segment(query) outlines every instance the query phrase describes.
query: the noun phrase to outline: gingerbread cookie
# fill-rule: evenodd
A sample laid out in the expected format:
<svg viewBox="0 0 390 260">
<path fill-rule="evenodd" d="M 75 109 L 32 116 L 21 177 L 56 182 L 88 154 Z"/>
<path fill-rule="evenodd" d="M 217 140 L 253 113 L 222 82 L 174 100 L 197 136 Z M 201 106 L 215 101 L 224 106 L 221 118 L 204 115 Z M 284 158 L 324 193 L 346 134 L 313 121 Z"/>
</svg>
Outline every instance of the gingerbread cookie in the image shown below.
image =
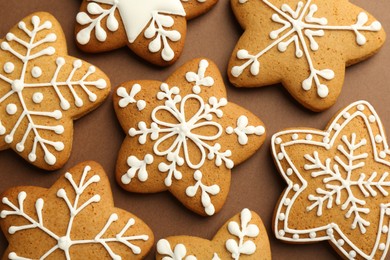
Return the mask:
<svg viewBox="0 0 390 260">
<path fill-rule="evenodd" d="M 37 187 L 16 187 L 5 192 L 2 196 L 0 226 L 10 244 L 3 258 L 14 259 L 113 259 L 142 259 L 152 247 L 154 238 L 152 232 L 144 222 L 130 213 L 118 208 L 115 208 L 108 179 L 103 169 L 99 164 L 90 161 L 79 164 L 64 175 L 49 189 Z"/>
<path fill-rule="evenodd" d="M 73 130 L 73 121 L 94 109 L 102 103 L 110 92 L 110 82 L 106 75 L 98 69 L 88 63 L 67 55 L 66 41 L 61 27 L 55 18 L 47 13 L 35 13 L 25 18 L 7 34 L 4 40 L 0 40 L 0 150 L 11 148 L 32 164 L 42 169 L 53 170 L 61 168 L 69 158 L 72 146 Z"/>
<path fill-rule="evenodd" d="M 188 236 L 177 236 L 159 240 L 157 244 L 157 252 L 156 259 L 180 259 L 193 260 L 200 259 L 225 260 L 232 259 L 236 260 L 241 259 L 271 260 L 271 252 L 267 233 L 260 217 L 255 212 L 245 209 L 240 213 L 233 217 L 225 224 L 222 227 L 211 241 L 206 239 Z"/>
<path fill-rule="evenodd" d="M 78 46 L 83 50 L 89 52 L 103 52 L 127 46 L 140 57 L 154 64 L 161 66 L 166 66 L 172 64 L 179 58 L 184 47 L 185 38 L 186 34 L 187 20 L 194 18 L 206 12 L 217 3 L 218 0 L 109 0 L 84 0 L 82 4 L 81 9 L 77 16 L 76 37 Z"/>
<path fill-rule="evenodd" d="M 125 83 L 116 89 L 114 100 L 115 111 L 124 131 L 128 134 L 120 150 L 117 163 L 116 176 L 118 182 L 125 190 L 142 193 L 154 193 L 168 190 L 188 208 L 201 215 L 213 215 L 221 209 L 227 197 L 230 185 L 230 173 L 232 168 L 249 157 L 261 146 L 265 139 L 265 130 L 262 123 L 255 115 L 235 104 L 228 102 L 226 98 L 226 90 L 222 78 L 216 65 L 207 59 L 196 59 L 187 63 L 180 68 L 164 83 L 156 81 L 133 81 Z"/>
<path fill-rule="evenodd" d="M 345 67 L 366 59 L 378 51 L 385 41 L 386 35 L 379 22 L 364 10 L 352 4 L 347 0 L 330 0 L 326 1 L 314 0 L 297 1 L 287 0 L 231 0 L 233 10 L 239 22 L 245 31 L 234 50 L 229 64 L 228 73 L 230 81 L 237 87 L 260 87 L 281 82 L 291 95 L 304 106 L 313 111 L 322 111 L 334 105 L 342 89 L 345 73 Z"/>
<path fill-rule="evenodd" d="M 290 243 L 310 243 L 327 240 L 340 255 L 349 259 L 385 259 L 389 248 L 389 232 L 390 210 L 389 198 L 390 186 L 390 151 L 382 124 L 373 107 L 365 101 L 358 101 L 345 108 L 330 122 L 325 131 L 304 128 L 290 129 L 275 134 L 272 139 L 272 150 L 275 162 L 280 172 L 288 185 L 279 202 L 275 212 L 274 223 L 274 230 L 277 238 Z"/>
</svg>

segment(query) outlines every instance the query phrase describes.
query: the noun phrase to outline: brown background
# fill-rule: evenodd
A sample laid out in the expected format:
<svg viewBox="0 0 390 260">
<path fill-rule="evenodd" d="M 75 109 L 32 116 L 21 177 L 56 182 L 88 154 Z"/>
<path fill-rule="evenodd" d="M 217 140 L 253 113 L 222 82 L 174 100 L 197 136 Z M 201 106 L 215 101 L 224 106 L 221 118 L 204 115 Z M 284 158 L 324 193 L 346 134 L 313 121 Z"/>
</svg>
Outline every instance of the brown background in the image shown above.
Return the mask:
<svg viewBox="0 0 390 260">
<path fill-rule="evenodd" d="M 387 42 L 381 52 L 369 60 L 348 69 L 342 94 L 335 106 L 320 114 L 310 112 L 302 107 L 279 85 L 271 86 L 260 89 L 237 89 L 227 83 L 226 74 L 227 65 L 231 52 L 242 32 L 231 11 L 229 0 L 220 0 L 216 7 L 204 16 L 189 22 L 186 44 L 183 55 L 174 66 L 164 69 L 156 68 L 140 60 L 126 48 L 104 54 L 94 55 L 86 54 L 77 49 L 74 42 L 74 24 L 81 0 L 0 0 L 0 37 L 4 37 L 10 28 L 25 16 L 36 11 L 47 11 L 53 14 L 62 25 L 66 35 L 70 55 L 82 58 L 101 68 L 111 78 L 113 87 L 125 81 L 137 79 L 150 79 L 163 80 L 184 62 L 196 57 L 205 56 L 215 61 L 223 73 L 227 86 L 229 100 L 246 107 L 260 117 L 266 125 L 268 136 L 265 145 L 247 162 L 233 169 L 231 190 L 225 206 L 219 214 L 210 218 L 200 217 L 185 209 L 169 192 L 150 195 L 138 195 L 125 192 L 114 182 L 114 172 L 117 153 L 125 136 L 117 121 L 113 110 L 111 97 L 96 111 L 75 122 L 75 130 L 72 156 L 64 168 L 55 172 L 45 172 L 31 166 L 11 150 L 0 152 L 0 192 L 17 185 L 36 185 L 48 187 L 65 171 L 80 162 L 87 160 L 94 160 L 102 164 L 110 178 L 116 205 L 133 213 L 142 218 L 153 230 L 157 239 L 172 235 L 187 234 L 211 239 L 225 221 L 246 207 L 255 211 L 262 217 L 270 237 L 273 259 L 332 259 L 338 257 L 326 242 L 309 245 L 288 245 L 275 239 L 271 228 L 274 206 L 286 185 L 275 168 L 270 153 L 270 138 L 274 133 L 287 127 L 304 126 L 322 129 L 337 111 L 352 102 L 361 99 L 366 99 L 373 104 L 381 118 L 386 129 L 390 132 L 390 41 Z M 374 15 L 390 33 L 390 0 L 353 0 L 352 2 L 361 6 Z M 0 255 L 5 251 L 7 244 L 4 236 L 0 233 Z M 154 251 L 146 259 L 154 259 Z"/>
</svg>

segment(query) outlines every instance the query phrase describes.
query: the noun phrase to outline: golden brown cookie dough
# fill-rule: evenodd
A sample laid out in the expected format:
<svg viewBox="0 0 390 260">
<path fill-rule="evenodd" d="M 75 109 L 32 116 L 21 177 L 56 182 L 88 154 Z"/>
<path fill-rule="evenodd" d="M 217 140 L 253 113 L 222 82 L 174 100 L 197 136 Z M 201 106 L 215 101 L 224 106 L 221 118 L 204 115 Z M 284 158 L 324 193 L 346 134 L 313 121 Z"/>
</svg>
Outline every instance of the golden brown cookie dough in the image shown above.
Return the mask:
<svg viewBox="0 0 390 260">
<path fill-rule="evenodd" d="M 386 36 L 381 24 L 372 16 L 368 12 L 346 0 L 330 0 L 326 1 L 316 0 L 295 1 L 291 0 L 231 0 L 231 4 L 236 17 L 245 31 L 232 53 L 228 69 L 228 75 L 231 82 L 238 87 L 259 87 L 281 83 L 296 100 L 308 109 L 315 111 L 323 111 L 334 105 L 342 89 L 345 73 L 345 67 L 366 59 L 376 53 L 384 43 Z"/>
<path fill-rule="evenodd" d="M 214 6 L 218 0 L 117 0 L 83 0 L 80 11 L 77 16 L 76 35 L 77 44 L 83 50 L 87 52 L 104 52 L 127 46 L 135 53 L 142 58 L 154 64 L 161 66 L 165 66 L 173 64 L 180 56 L 183 51 L 187 27 L 187 20 L 194 18 L 206 12 Z"/>
<path fill-rule="evenodd" d="M 60 169 L 67 161 L 72 150 L 73 132 L 73 120 L 77 119 L 88 113 L 99 106 L 106 98 L 110 91 L 110 81 L 104 73 L 90 64 L 68 55 L 65 37 L 60 25 L 54 17 L 47 13 L 40 12 L 32 14 L 25 18 L 14 27 L 10 31 L 0 43 L 0 150 L 11 148 L 26 160 L 37 167 L 48 170 Z"/>
<path fill-rule="evenodd" d="M 2 259 L 142 259 L 152 247 L 154 238 L 152 231 L 141 219 L 119 208 L 115 208 L 108 178 L 100 165 L 92 161 L 88 161 L 77 165 L 66 173 L 49 189 L 37 187 L 15 187 L 2 194 L 0 226 L 10 244 Z"/>
<path fill-rule="evenodd" d="M 248 158 L 259 149 L 265 139 L 265 130 L 262 122 L 254 115 L 240 106 L 227 101 L 225 85 L 218 69 L 214 63 L 206 59 L 195 59 L 185 64 L 181 67 L 163 83 L 156 81 L 133 81 L 124 83 L 117 88 L 113 97 L 115 111 L 124 131 L 128 134 L 119 152 L 116 171 L 116 178 L 121 187 L 128 191 L 142 193 L 154 193 L 168 190 L 188 208 L 196 213 L 207 216 L 213 215 L 221 209 L 227 197 L 230 187 L 231 169 Z"/>
<path fill-rule="evenodd" d="M 211 241 L 206 239 L 188 236 L 175 236 L 164 239 L 160 239 L 157 244 L 156 260 L 167 259 L 175 259 L 198 260 L 196 259 L 225 260 L 231 259 L 238 260 L 250 259 L 263 260 L 271 260 L 271 251 L 267 233 L 262 221 L 256 213 L 248 209 L 244 209 L 238 214 L 225 223 Z"/>
<path fill-rule="evenodd" d="M 272 139 L 272 150 L 274 159 L 278 169 L 288 185 L 280 199 L 275 210 L 274 223 L 274 231 L 278 239 L 290 243 L 312 243 L 320 241 L 328 241 L 337 252 L 346 259 L 385 259 L 389 248 L 389 232 L 390 210 L 389 198 L 390 186 L 390 151 L 382 124 L 379 117 L 372 106 L 367 101 L 358 101 L 350 105 L 341 111 L 333 118 L 324 131 L 307 128 L 286 129 L 274 135 Z"/>
</svg>

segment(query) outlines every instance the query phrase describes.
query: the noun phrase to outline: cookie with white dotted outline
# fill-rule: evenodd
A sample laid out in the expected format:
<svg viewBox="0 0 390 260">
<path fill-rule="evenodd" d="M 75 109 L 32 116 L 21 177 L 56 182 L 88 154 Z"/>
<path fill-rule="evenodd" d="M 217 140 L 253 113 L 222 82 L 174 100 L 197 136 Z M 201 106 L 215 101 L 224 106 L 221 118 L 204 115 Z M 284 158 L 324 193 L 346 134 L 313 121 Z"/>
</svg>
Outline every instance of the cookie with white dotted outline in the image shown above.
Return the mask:
<svg viewBox="0 0 390 260">
<path fill-rule="evenodd" d="M 68 55 L 65 38 L 61 26 L 54 17 L 47 13 L 33 13 L 21 21 L 0 41 L 0 150 L 11 148 L 27 161 L 40 168 L 48 170 L 60 169 L 67 161 L 71 153 L 73 134 L 73 121 L 88 113 L 99 106 L 110 93 L 110 82 L 106 75 L 94 66 Z"/>
<path fill-rule="evenodd" d="M 306 128 L 287 129 L 274 135 L 272 139 L 272 151 L 275 163 L 288 186 L 281 197 L 275 210 L 274 223 L 273 227 L 277 238 L 288 243 L 310 243 L 322 241 L 328 241 L 341 256 L 348 259 L 385 259 L 389 249 L 390 199 L 390 151 L 383 126 L 379 117 L 372 105 L 365 101 L 358 101 L 346 107 L 333 118 L 324 131 Z"/>
</svg>

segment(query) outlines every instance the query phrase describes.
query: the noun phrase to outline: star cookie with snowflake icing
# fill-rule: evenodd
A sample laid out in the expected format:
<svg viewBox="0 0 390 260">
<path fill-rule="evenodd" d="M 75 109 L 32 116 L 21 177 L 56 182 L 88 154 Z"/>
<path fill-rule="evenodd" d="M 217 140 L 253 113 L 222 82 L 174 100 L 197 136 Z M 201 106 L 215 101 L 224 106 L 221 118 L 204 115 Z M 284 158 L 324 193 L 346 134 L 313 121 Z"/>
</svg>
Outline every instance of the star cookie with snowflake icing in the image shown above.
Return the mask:
<svg viewBox="0 0 390 260">
<path fill-rule="evenodd" d="M 184 46 L 187 24 L 187 20 L 194 18 L 206 12 L 214 6 L 218 0 L 108 0 L 84 0 L 81 6 L 81 10 L 77 15 L 76 37 L 78 46 L 83 50 L 89 52 L 103 52 L 127 46 L 140 57 L 154 64 L 161 66 L 165 66 L 173 64 L 180 56 Z"/>
<path fill-rule="evenodd" d="M 341 91 L 345 75 L 345 67 L 356 63 L 368 58 L 379 50 L 385 41 L 386 35 L 380 23 L 366 11 L 346 0 L 331 0 L 327 1 L 313 0 L 300 1 L 296 0 L 231 0 L 233 10 L 239 22 L 245 31 L 234 50 L 229 64 L 228 73 L 230 81 L 237 87 L 259 87 L 281 83 L 296 100 L 308 109 L 315 111 L 323 111 L 334 105 Z"/>
<path fill-rule="evenodd" d="M 276 165 L 288 185 L 277 205 L 274 222 L 274 230 L 277 238 L 290 243 L 310 243 L 320 241 L 329 241 L 338 253 L 348 259 L 385 259 L 389 247 L 390 201 L 390 151 L 381 121 L 374 109 L 368 102 L 359 101 L 350 105 L 337 114 L 324 131 L 303 128 L 289 129 L 275 134 L 272 139 L 272 151 Z"/>
<path fill-rule="evenodd" d="M 13 188 L 3 193 L 0 209 L 0 226 L 10 244 L 3 257 L 9 259 L 98 259 L 142 259 L 152 247 L 154 238 L 153 233 L 145 223 L 134 215 L 119 208 L 115 208 L 109 182 L 103 168 L 95 162 L 90 161 L 79 164 L 68 171 L 49 189 L 37 187 L 19 187 Z"/>
<path fill-rule="evenodd" d="M 212 215 L 219 211 L 225 202 L 230 187 L 231 169 L 251 156 L 261 146 L 265 139 L 265 130 L 263 124 L 255 115 L 235 104 L 228 102 L 226 98 L 226 90 L 222 78 L 216 65 L 207 59 L 196 59 L 187 63 L 180 68 L 163 83 L 156 81 L 135 81 L 127 82 L 117 88 L 114 98 L 114 105 L 117 116 L 127 136 L 118 155 L 116 175 L 118 183 L 127 191 L 142 193 L 154 193 L 168 190 L 184 204 L 189 209 L 201 215 Z"/>
<path fill-rule="evenodd" d="M 212 240 L 189 236 L 174 236 L 162 239 L 157 242 L 157 252 L 156 259 L 159 260 L 163 259 L 166 260 L 180 259 L 193 260 L 202 259 L 219 260 L 223 259 L 226 260 L 230 259 L 234 260 L 245 259 L 271 260 L 271 251 L 266 230 L 259 216 L 254 212 L 244 208 L 240 213 L 233 217 L 222 226 Z"/>
<path fill-rule="evenodd" d="M 65 38 L 61 27 L 54 17 L 47 13 L 35 13 L 25 18 L 7 34 L 0 44 L 0 150 L 11 148 L 32 164 L 43 169 L 52 170 L 60 168 L 64 165 L 70 156 L 73 132 L 73 120 L 78 118 L 99 106 L 110 93 L 110 82 L 106 75 L 98 69 L 88 63 L 67 55 Z"/>
</svg>

